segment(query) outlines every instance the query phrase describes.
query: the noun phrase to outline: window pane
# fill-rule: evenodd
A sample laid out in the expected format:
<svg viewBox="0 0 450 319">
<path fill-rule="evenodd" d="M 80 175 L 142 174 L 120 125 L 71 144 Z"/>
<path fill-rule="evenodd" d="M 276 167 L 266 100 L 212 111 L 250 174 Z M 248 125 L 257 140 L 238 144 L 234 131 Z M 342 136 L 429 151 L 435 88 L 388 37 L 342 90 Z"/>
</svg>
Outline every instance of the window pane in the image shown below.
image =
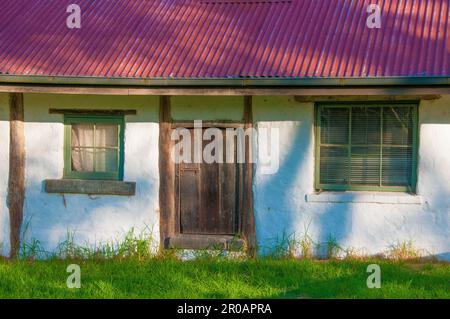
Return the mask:
<svg viewBox="0 0 450 319">
<path fill-rule="evenodd" d="M 413 107 L 386 107 L 383 112 L 383 144 L 398 145 L 412 145 L 413 128 Z"/>
<path fill-rule="evenodd" d="M 361 104 L 342 107 L 320 106 L 320 113 L 320 164 L 319 184 L 327 184 L 323 189 L 354 189 L 358 186 L 369 186 L 375 189 L 379 187 L 412 187 L 414 149 L 413 142 L 416 126 L 415 114 L 417 106 L 393 104 L 387 105 Z M 341 186 L 340 188 L 330 187 L 329 185 Z M 347 135 L 350 129 L 350 136 Z"/>
<path fill-rule="evenodd" d="M 85 172 L 92 172 L 94 171 L 93 160 L 93 153 L 94 153 L 93 149 L 89 148 L 85 148 L 81 149 L 72 149 L 72 155 L 71 153 L 72 163 L 72 171 Z"/>
<path fill-rule="evenodd" d="M 362 185 L 375 185 L 379 186 L 380 180 L 380 147 L 352 147 L 351 170 L 351 184 Z"/>
<path fill-rule="evenodd" d="M 96 127 L 95 139 L 96 147 L 117 147 L 118 145 L 118 125 L 105 125 L 101 124 L 101 125 L 97 124 Z"/>
<path fill-rule="evenodd" d="M 97 147 L 95 154 L 95 163 L 96 171 L 99 172 L 116 172 L 118 169 L 118 163 L 117 150 L 115 149 L 98 149 Z"/>
<path fill-rule="evenodd" d="M 349 117 L 349 108 L 321 108 L 321 144 L 348 144 Z"/>
<path fill-rule="evenodd" d="M 349 173 L 349 166 L 348 149 L 345 147 L 330 147 L 322 146 L 320 153 L 320 182 L 323 184 L 334 184 L 338 185 L 347 184 Z"/>
<path fill-rule="evenodd" d="M 93 147 L 94 145 L 94 137 L 93 139 L 94 125 L 92 124 L 72 124 L 71 132 L 71 146 L 74 147 Z"/>
<path fill-rule="evenodd" d="M 359 144 L 365 145 L 370 144 L 380 144 L 381 136 L 381 108 L 377 107 L 352 107 L 352 145 Z"/>
<path fill-rule="evenodd" d="M 412 148 L 385 147 L 383 150 L 383 158 L 382 181 L 383 185 L 388 186 L 407 186 L 411 184 L 412 174 Z"/>
</svg>

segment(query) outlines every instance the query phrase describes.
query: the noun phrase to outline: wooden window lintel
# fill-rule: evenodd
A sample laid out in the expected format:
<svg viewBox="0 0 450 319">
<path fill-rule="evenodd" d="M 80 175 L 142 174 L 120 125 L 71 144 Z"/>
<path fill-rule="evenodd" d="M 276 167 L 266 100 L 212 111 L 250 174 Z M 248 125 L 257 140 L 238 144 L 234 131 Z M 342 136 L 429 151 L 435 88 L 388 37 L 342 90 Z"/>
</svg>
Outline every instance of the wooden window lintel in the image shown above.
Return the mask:
<svg viewBox="0 0 450 319">
<path fill-rule="evenodd" d="M 79 115 L 83 116 L 84 115 L 88 116 L 91 115 L 114 115 L 118 116 L 122 115 L 137 115 L 137 111 L 132 109 L 125 109 L 121 110 L 117 109 L 108 109 L 110 110 L 102 109 L 72 109 L 54 108 L 50 108 L 49 111 L 50 114 Z"/>
</svg>

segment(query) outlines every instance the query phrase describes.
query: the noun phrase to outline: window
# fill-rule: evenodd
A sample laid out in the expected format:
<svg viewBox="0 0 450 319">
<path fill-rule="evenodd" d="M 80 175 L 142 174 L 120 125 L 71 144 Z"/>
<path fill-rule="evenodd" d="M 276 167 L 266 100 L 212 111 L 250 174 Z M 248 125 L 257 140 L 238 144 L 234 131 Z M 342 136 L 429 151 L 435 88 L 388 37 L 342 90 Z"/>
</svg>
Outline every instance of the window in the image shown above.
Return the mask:
<svg viewBox="0 0 450 319">
<path fill-rule="evenodd" d="M 124 122 L 122 116 L 95 116 L 65 115 L 65 157 L 64 178 L 87 179 L 121 180 L 123 177 L 123 142 Z"/>
<path fill-rule="evenodd" d="M 326 103 L 317 105 L 316 148 L 316 190 L 363 190 L 414 191 L 416 182 L 417 123 L 417 103 L 399 103 L 391 104 L 369 103 L 353 104 Z"/>
</svg>

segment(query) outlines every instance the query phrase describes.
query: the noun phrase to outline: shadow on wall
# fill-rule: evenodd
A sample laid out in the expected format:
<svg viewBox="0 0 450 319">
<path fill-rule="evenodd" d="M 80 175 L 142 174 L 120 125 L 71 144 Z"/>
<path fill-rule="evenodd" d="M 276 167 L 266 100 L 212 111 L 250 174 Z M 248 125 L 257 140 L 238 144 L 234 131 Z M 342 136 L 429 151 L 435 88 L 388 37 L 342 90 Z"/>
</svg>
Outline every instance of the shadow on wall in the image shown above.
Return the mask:
<svg viewBox="0 0 450 319">
<path fill-rule="evenodd" d="M 158 177 L 158 137 L 159 101 L 157 96 L 106 96 L 31 94 L 25 94 L 26 188 L 24 214 L 24 222 L 22 232 L 26 241 L 39 240 L 46 250 L 52 250 L 62 241 L 66 239 L 68 232 L 75 233 L 75 240 L 78 245 L 93 244 L 111 240 L 120 240 L 132 227 L 138 231 L 147 227 L 152 229 L 158 239 L 158 205 L 159 182 Z M 137 115 L 127 115 L 125 127 L 125 180 L 136 182 L 136 194 L 132 196 L 96 196 L 65 194 L 66 195 L 49 194 L 44 191 L 43 181 L 47 179 L 57 179 L 62 178 L 64 162 L 63 160 L 64 140 L 63 115 L 59 114 L 49 114 L 49 107 L 66 108 L 117 109 L 132 109 L 137 111 Z"/>
<path fill-rule="evenodd" d="M 282 242 L 286 243 L 286 236 L 293 235 L 297 240 L 306 235 L 311 236 L 314 242 L 321 244 L 320 255 L 325 255 L 327 243 L 340 245 L 344 248 L 355 249 L 354 253 L 371 254 L 385 252 L 393 245 L 399 242 L 412 240 L 418 250 L 422 250 L 426 254 L 432 254 L 448 260 L 449 227 L 450 201 L 450 185 L 447 174 L 442 173 L 448 170 L 448 156 L 450 149 L 445 151 L 446 140 L 450 134 L 450 117 L 442 118 L 443 114 L 432 110 L 428 105 L 422 108 L 424 112 L 429 112 L 430 118 L 420 121 L 424 132 L 423 125 L 437 123 L 445 124 L 445 134 L 443 127 L 435 127 L 421 138 L 419 165 L 419 192 L 424 201 L 423 205 L 359 203 L 310 203 L 305 200 L 306 195 L 314 192 L 314 136 L 313 127 L 314 113 L 312 104 L 293 103 L 288 99 L 279 98 L 268 101 L 255 97 L 254 117 L 258 127 L 270 125 L 280 129 L 280 168 L 274 175 L 261 175 L 257 167 L 254 184 L 255 203 L 254 207 L 258 242 L 261 254 L 268 254 Z M 433 146 L 432 138 L 438 131 L 445 135 Z M 445 113 L 446 104 L 443 99 L 436 108 Z M 358 193 L 354 192 L 347 195 L 357 197 Z"/>
<path fill-rule="evenodd" d="M 28 184 L 27 196 L 24 208 L 26 215 L 22 228 L 22 242 L 28 245 L 36 240 L 45 251 L 53 251 L 63 242 L 73 235 L 74 244 L 90 247 L 121 242 L 129 231 L 134 229 L 137 234 L 150 232 L 156 240 L 159 240 L 158 230 L 159 224 L 157 216 L 158 184 L 156 180 L 143 177 L 136 180 L 136 195 L 131 197 L 82 195 L 68 194 L 46 194 L 42 182 L 38 180 Z"/>
<path fill-rule="evenodd" d="M 439 259 L 440 260 L 444 260 L 449 261 L 450 259 L 450 252 L 445 252 L 447 253 L 443 253 L 430 256 L 433 257 L 435 257 Z"/>
<path fill-rule="evenodd" d="M 418 159 L 419 170 L 418 191 L 427 198 L 424 204 L 427 215 L 427 219 L 432 221 L 443 229 L 447 240 L 446 244 L 448 250 L 450 243 L 450 174 L 449 169 L 450 145 L 449 141 L 450 137 L 450 109 L 448 106 L 450 102 L 450 95 L 445 95 L 440 100 L 422 101 L 419 111 L 420 119 L 420 124 L 419 155 Z M 438 257 L 446 260 L 450 260 L 450 252 L 444 252 L 437 255 Z"/>
<path fill-rule="evenodd" d="M 292 102 L 292 98 L 284 101 L 285 105 L 280 108 L 272 107 L 280 113 L 274 116 L 269 109 L 263 116 L 266 106 L 259 108 L 255 107 L 258 127 L 267 126 L 279 129 L 280 133 L 280 163 L 278 171 L 271 175 L 260 175 L 257 167 L 254 181 L 255 215 L 259 252 L 263 255 L 271 253 L 281 245 L 289 245 L 291 240 L 298 240 L 306 236 L 310 236 L 314 243 L 322 244 L 332 238 L 339 240 L 351 231 L 351 206 L 344 209 L 338 209 L 332 204 L 317 206 L 311 205 L 305 202 L 306 195 L 314 192 L 314 104 L 303 104 Z M 321 247 L 312 247 L 317 254 L 322 254 L 326 248 L 323 244 Z M 282 97 L 275 103 L 283 103 Z"/>
</svg>

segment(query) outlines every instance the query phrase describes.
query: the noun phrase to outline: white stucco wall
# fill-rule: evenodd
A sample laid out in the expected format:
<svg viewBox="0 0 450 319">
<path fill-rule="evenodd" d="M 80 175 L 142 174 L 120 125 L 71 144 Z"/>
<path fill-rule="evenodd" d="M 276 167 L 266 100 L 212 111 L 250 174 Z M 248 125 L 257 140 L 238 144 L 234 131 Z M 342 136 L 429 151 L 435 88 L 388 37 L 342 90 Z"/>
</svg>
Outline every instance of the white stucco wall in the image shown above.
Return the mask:
<svg viewBox="0 0 450 319">
<path fill-rule="evenodd" d="M 275 174 L 269 175 L 262 174 L 260 167 L 256 168 L 254 184 L 254 205 L 258 243 L 263 252 L 276 242 L 280 242 L 283 235 L 294 235 L 298 239 L 307 233 L 316 242 L 325 242 L 332 236 L 344 248 L 353 248 L 358 251 L 373 254 L 383 252 L 395 243 L 412 240 L 416 248 L 423 249 L 425 254 L 435 254 L 442 258 L 450 260 L 450 96 L 445 96 L 439 100 L 422 102 L 419 109 L 420 121 L 420 135 L 418 181 L 418 196 L 394 193 L 382 193 L 352 192 L 344 195 L 325 193 L 314 196 L 314 103 L 300 103 L 295 101 L 293 97 L 253 97 L 254 119 L 258 127 L 271 127 L 278 128 L 280 133 L 280 168 Z"/>
<path fill-rule="evenodd" d="M 150 96 L 108 96 L 52 95 L 24 94 L 25 114 L 26 184 L 26 195 L 24 211 L 24 224 L 22 228 L 25 240 L 37 239 L 46 250 L 53 250 L 60 242 L 65 240 L 68 231 L 74 233 L 75 243 L 92 245 L 121 238 L 134 226 L 137 234 L 148 227 L 153 231 L 155 241 L 159 240 L 159 210 L 158 194 L 159 188 L 158 151 L 158 142 L 159 98 Z M 43 189 L 43 180 L 48 179 L 57 179 L 62 178 L 64 164 L 63 157 L 63 142 L 64 136 L 63 115 L 49 113 L 49 108 L 131 109 L 137 110 L 137 115 L 125 116 L 125 149 L 124 180 L 136 182 L 136 196 L 100 196 L 47 194 Z"/>
<path fill-rule="evenodd" d="M 8 177 L 9 165 L 9 113 L 8 94 L 0 94 L 0 255 L 7 255 L 9 252 L 9 212 L 7 208 L 6 201 Z"/>
<path fill-rule="evenodd" d="M 59 242 L 65 240 L 68 231 L 75 233 L 75 241 L 80 244 L 93 244 L 120 238 L 134 226 L 138 231 L 148 226 L 153 230 L 156 243 L 159 237 L 158 189 L 159 185 L 158 156 L 158 97 L 126 96 L 49 95 L 25 94 L 26 198 L 24 212 L 25 240 L 38 239 L 46 250 L 53 250 Z M 260 166 L 256 166 L 254 184 L 254 206 L 258 243 L 263 253 L 286 235 L 295 234 L 298 239 L 306 232 L 317 242 L 325 242 L 331 235 L 344 248 L 352 247 L 370 254 L 382 252 L 398 241 L 412 240 L 416 247 L 450 260 L 450 96 L 445 96 L 439 100 L 422 102 L 420 106 L 420 135 L 418 181 L 418 196 L 405 194 L 354 192 L 329 196 L 330 192 L 314 195 L 314 103 L 298 103 L 291 97 L 253 97 L 253 116 L 256 128 L 271 127 L 279 129 L 280 167 L 275 174 L 265 175 Z M 44 193 L 43 180 L 61 178 L 63 171 L 63 115 L 49 114 L 49 108 L 137 109 L 137 116 L 126 116 L 124 180 L 137 182 L 137 194 L 131 197 L 113 196 L 61 195 Z M 177 97 L 172 100 L 172 115 L 177 119 L 242 119 L 243 97 Z M 9 129 L 8 96 L 0 93 L 0 188 L 0 241 L 5 255 L 9 250 L 9 225 L 6 198 L 8 167 Z"/>
<path fill-rule="evenodd" d="M 244 98 L 241 96 L 173 96 L 171 99 L 171 115 L 174 120 L 234 120 L 236 121 L 243 120 L 244 104 Z"/>
</svg>

